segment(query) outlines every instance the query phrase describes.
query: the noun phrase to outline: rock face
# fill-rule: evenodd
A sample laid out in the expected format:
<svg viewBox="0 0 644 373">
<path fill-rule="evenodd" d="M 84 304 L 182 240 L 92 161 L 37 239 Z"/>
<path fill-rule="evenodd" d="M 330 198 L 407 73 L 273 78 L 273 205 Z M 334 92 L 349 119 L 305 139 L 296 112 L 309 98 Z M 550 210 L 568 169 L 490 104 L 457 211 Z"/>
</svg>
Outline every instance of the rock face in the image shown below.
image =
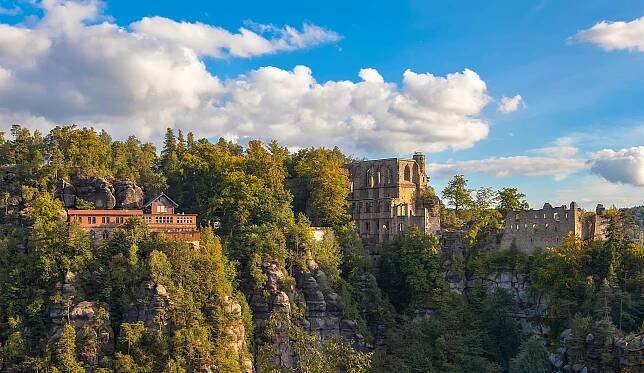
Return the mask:
<svg viewBox="0 0 644 373">
<path fill-rule="evenodd" d="M 124 321 L 128 323 L 142 321 L 147 329 L 153 331 L 161 331 L 167 324 L 168 314 L 172 305 L 169 294 L 164 286 L 150 281 L 145 283 L 135 291 L 135 297 L 136 301 L 130 304 L 123 317 Z"/>
<path fill-rule="evenodd" d="M 91 178 L 80 182 L 75 186 L 76 190 L 76 197 L 81 198 L 93 204 L 96 209 L 113 209 L 116 204 L 116 199 L 114 195 L 114 187 L 106 179 L 100 178 Z"/>
<path fill-rule="evenodd" d="M 354 321 L 343 318 L 342 307 L 339 297 L 330 287 L 325 273 L 319 269 L 313 260 L 308 260 L 308 269 L 301 271 L 295 271 L 295 284 L 289 282 L 285 270 L 281 268 L 275 263 L 265 262 L 262 267 L 263 272 L 267 279 L 263 291 L 253 293 L 250 298 L 250 305 L 253 311 L 254 318 L 257 329 L 271 328 L 271 340 L 275 354 L 275 364 L 283 368 L 294 368 L 295 364 L 293 351 L 289 337 L 289 328 L 294 324 L 306 331 L 314 334 L 320 343 L 332 337 L 339 337 L 351 342 L 355 348 L 366 350 L 371 347 L 365 344 L 364 338 L 357 330 L 357 325 Z M 296 321 L 293 317 L 293 307 L 299 310 L 304 310 L 303 319 Z"/>
<path fill-rule="evenodd" d="M 61 185 L 59 186 L 58 195 L 63 202 L 64 206 L 67 208 L 74 207 L 76 203 L 76 188 L 70 183 L 62 179 L 61 181 Z"/>
<path fill-rule="evenodd" d="M 113 184 L 115 192 L 116 202 L 116 208 L 123 209 L 141 209 L 143 205 L 144 195 L 142 188 L 130 181 L 115 181 Z"/>
<path fill-rule="evenodd" d="M 570 328 L 560 334 L 560 347 L 553 353 L 549 353 L 549 360 L 554 372 L 562 373 L 601 372 L 614 370 L 628 372 L 640 372 L 644 366 L 644 334 L 625 337 L 619 337 L 607 338 L 589 333 L 584 336 L 582 350 L 575 353 L 571 352 L 573 333 Z"/>
<path fill-rule="evenodd" d="M 114 353 L 114 334 L 106 308 L 100 306 L 97 302 L 83 301 L 76 303 L 75 300 L 78 296 L 75 286 L 75 274 L 67 271 L 64 281 L 56 283 L 56 290 L 60 301 L 51 306 L 49 313 L 53 326 L 49 339 L 51 347 L 60 339 L 64 325 L 68 323 L 75 327 L 76 334 L 78 359 L 91 371 L 97 366 L 101 358 Z"/>
<path fill-rule="evenodd" d="M 65 208 L 75 208 L 78 197 L 93 204 L 96 209 L 138 209 L 142 208 L 144 199 L 144 193 L 141 187 L 130 181 L 115 181 L 113 184 L 103 178 L 92 178 L 78 181 L 75 186 L 63 179 L 58 189 L 57 195 L 63 202 Z"/>
<path fill-rule="evenodd" d="M 240 304 L 232 296 L 227 296 L 223 301 L 223 308 L 230 322 L 225 331 L 229 341 L 231 341 L 230 347 L 232 352 L 242 364 L 243 368 L 246 373 L 253 373 L 254 369 L 252 361 L 248 355 L 249 347 L 247 343 L 247 336 L 244 324 L 242 318 L 242 309 Z"/>
</svg>

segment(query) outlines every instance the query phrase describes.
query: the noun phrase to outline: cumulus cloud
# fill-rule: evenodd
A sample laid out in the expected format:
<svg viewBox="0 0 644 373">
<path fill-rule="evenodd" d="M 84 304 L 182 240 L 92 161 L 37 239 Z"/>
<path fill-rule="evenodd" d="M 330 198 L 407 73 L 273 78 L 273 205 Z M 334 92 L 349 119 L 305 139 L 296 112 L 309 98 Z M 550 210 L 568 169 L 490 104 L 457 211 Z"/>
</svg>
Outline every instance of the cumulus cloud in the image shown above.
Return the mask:
<svg viewBox="0 0 644 373">
<path fill-rule="evenodd" d="M 603 177 L 610 182 L 628 184 L 636 186 L 644 186 L 644 146 L 635 146 L 637 147 L 625 148 L 617 151 L 609 149 L 602 150 L 593 154 L 589 162 L 591 166 L 591 172 Z"/>
<path fill-rule="evenodd" d="M 464 174 L 481 173 L 496 177 L 527 176 L 552 176 L 558 180 L 562 179 L 574 172 L 585 167 L 584 161 L 579 159 L 558 157 L 508 156 L 510 157 L 493 157 L 477 160 L 471 160 L 440 164 L 429 164 L 429 174 L 439 178 L 448 178 L 458 174 Z"/>
<path fill-rule="evenodd" d="M 603 49 L 608 51 L 617 50 L 627 50 L 644 52 L 644 17 L 627 22 L 621 21 L 614 22 L 604 21 L 598 23 L 589 29 L 580 31 L 571 39 L 575 41 L 591 43 L 597 45 Z"/>
<path fill-rule="evenodd" d="M 509 97 L 503 96 L 500 101 L 498 105 L 497 110 L 503 113 L 508 113 L 513 112 L 525 106 L 525 103 L 521 95 L 516 95 L 513 97 Z"/>
<path fill-rule="evenodd" d="M 190 48 L 200 55 L 220 58 L 230 55 L 236 57 L 249 57 L 283 51 L 291 51 L 339 41 L 341 37 L 337 33 L 312 24 L 304 24 L 302 32 L 288 25 L 281 28 L 264 25 L 252 24 L 261 34 L 242 27 L 238 33 L 233 33 L 223 28 L 202 23 L 179 22 L 163 17 L 147 17 L 133 23 L 129 27 L 138 34 Z M 273 38 L 266 38 L 263 34 L 271 34 Z"/>
<path fill-rule="evenodd" d="M 276 139 L 286 146 L 338 145 L 349 151 L 409 152 L 414 150 L 435 151 L 467 148 L 488 136 L 489 126 L 479 115 L 489 101 L 485 82 L 472 69 L 442 76 L 405 70 L 401 87 L 387 81 L 374 69 L 361 69 L 358 81 L 334 81 L 318 82 L 309 67 L 297 66 L 290 71 L 274 67 L 264 67 L 224 81 L 206 68 L 202 58 L 220 56 L 245 57 L 305 47 L 330 40 L 327 32 L 317 26 L 307 25 L 300 31 L 287 27 L 253 25 L 254 31 L 235 33 L 210 25 L 182 23 L 160 17 L 150 17 L 134 23 L 130 28 L 119 26 L 102 13 L 102 3 L 93 1 L 65 2 L 51 0 L 43 2 L 44 17 L 30 26 L 0 24 L 0 127 L 20 123 L 39 128 L 47 125 L 72 123 L 108 129 L 118 136 L 134 134 L 148 140 L 159 141 L 167 127 L 191 130 L 198 136 L 225 136 L 242 140 L 249 138 Z"/>
</svg>

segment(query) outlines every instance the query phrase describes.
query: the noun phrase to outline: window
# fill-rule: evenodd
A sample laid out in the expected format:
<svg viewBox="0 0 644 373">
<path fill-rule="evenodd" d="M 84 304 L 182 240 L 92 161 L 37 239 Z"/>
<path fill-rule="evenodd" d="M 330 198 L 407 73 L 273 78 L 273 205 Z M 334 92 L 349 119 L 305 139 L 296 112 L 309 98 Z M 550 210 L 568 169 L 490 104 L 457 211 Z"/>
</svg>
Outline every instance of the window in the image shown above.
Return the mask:
<svg viewBox="0 0 644 373">
<path fill-rule="evenodd" d="M 152 220 L 151 216 L 147 215 L 145 216 L 144 217 L 144 222 L 148 224 L 152 222 Z"/>
<path fill-rule="evenodd" d="M 102 234 L 102 239 L 106 240 L 109 239 L 109 232 L 107 231 L 103 231 Z"/>
<path fill-rule="evenodd" d="M 547 223 L 545 223 L 545 228 L 546 230 L 549 226 L 549 224 Z"/>
<path fill-rule="evenodd" d="M 89 224 L 96 224 L 96 217 L 94 216 L 88 216 L 87 219 Z"/>
<path fill-rule="evenodd" d="M 166 213 L 167 211 L 167 206 L 163 205 L 157 205 L 157 212 L 160 213 Z"/>
<path fill-rule="evenodd" d="M 365 231 L 366 233 L 370 233 L 370 229 L 369 222 L 365 222 Z"/>
<path fill-rule="evenodd" d="M 403 232 L 404 231 L 404 227 L 403 223 L 399 223 L 398 228 L 399 232 Z"/>
<path fill-rule="evenodd" d="M 558 221 L 560 221 L 559 213 L 554 213 L 553 216 L 553 220 Z"/>
<path fill-rule="evenodd" d="M 404 180 L 406 181 L 410 181 L 411 179 L 411 172 L 409 166 L 410 165 L 406 165 L 404 169 Z"/>
<path fill-rule="evenodd" d="M 90 230 L 89 235 L 92 240 L 94 240 L 96 237 L 96 233 L 92 230 Z"/>
<path fill-rule="evenodd" d="M 109 216 L 104 216 L 101 218 L 102 224 L 108 224 L 110 223 L 110 219 Z"/>
<path fill-rule="evenodd" d="M 168 224 L 173 223 L 173 217 L 171 216 L 156 216 L 155 219 L 155 223 L 160 224 Z"/>
<path fill-rule="evenodd" d="M 124 222 L 124 217 L 120 216 L 118 217 L 116 217 L 116 223 L 119 224 L 123 224 Z"/>
</svg>

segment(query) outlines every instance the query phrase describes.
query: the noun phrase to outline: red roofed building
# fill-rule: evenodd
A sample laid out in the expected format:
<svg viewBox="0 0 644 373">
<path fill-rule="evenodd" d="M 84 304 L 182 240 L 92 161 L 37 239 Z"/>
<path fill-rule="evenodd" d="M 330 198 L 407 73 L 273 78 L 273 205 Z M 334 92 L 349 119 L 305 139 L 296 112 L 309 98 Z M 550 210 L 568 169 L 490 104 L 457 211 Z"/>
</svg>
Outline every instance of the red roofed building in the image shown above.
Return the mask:
<svg viewBox="0 0 644 373">
<path fill-rule="evenodd" d="M 143 206 L 143 210 L 83 210 L 71 209 L 67 211 L 69 222 L 78 222 L 81 227 L 89 231 L 90 238 L 97 244 L 104 240 L 111 238 L 115 230 L 121 227 L 131 218 L 139 218 L 145 222 L 152 233 L 164 236 L 172 240 L 198 243 L 200 238 L 200 232 L 197 226 L 197 214 L 191 214 L 175 213 L 175 209 L 179 205 L 162 192 L 161 194 Z"/>
</svg>

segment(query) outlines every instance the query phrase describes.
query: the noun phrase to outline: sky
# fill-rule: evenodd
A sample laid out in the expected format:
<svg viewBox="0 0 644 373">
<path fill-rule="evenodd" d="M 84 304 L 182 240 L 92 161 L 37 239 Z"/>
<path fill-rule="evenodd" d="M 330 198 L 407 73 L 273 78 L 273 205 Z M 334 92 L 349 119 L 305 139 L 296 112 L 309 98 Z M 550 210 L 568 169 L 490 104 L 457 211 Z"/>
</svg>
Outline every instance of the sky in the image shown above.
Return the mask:
<svg viewBox="0 0 644 373">
<path fill-rule="evenodd" d="M 71 124 L 109 130 L 117 139 L 133 135 L 159 145 L 168 126 L 215 140 L 222 137 L 244 144 L 250 139 L 275 140 L 293 150 L 311 146 L 337 147 L 355 158 L 411 157 L 416 150 L 426 153 L 430 183 L 440 191 L 454 174 L 465 174 L 471 187 L 519 187 L 534 208 L 548 202 L 557 206 L 575 201 L 589 210 L 597 204 L 628 206 L 644 204 L 644 2 L 638 1 L 431 1 L 336 1 L 222 2 L 185 0 L 180 2 L 120 1 L 0 0 L 0 131 L 6 131 L 15 123 L 44 132 L 56 125 Z"/>
</svg>

